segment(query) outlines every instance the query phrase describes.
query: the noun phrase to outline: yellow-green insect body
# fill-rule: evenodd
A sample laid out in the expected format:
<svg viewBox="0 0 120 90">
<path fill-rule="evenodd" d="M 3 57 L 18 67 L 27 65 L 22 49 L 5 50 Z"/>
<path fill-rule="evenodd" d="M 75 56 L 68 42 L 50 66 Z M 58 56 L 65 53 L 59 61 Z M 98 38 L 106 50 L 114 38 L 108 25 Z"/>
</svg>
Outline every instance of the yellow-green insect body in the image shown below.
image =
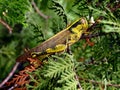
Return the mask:
<svg viewBox="0 0 120 90">
<path fill-rule="evenodd" d="M 54 47 L 56 48 L 49 48 L 45 51 L 48 53 L 56 53 L 64 51 L 67 47 L 67 46 L 63 44 L 59 44 Z"/>
<path fill-rule="evenodd" d="M 61 52 L 65 50 L 66 50 L 67 46 L 69 45 L 69 46 L 73 44 L 78 41 L 83 33 L 86 32 L 87 28 L 88 28 L 88 24 L 86 19 L 85 18 L 81 18 L 77 20 L 72 24 L 70 25 L 64 30 L 69 30 L 71 33 L 67 36 L 65 37 L 68 37 L 66 41 L 67 42 L 63 44 L 59 44 L 57 45 L 53 48 L 49 48 L 45 50 L 44 54 L 40 52 L 38 55 L 38 51 L 36 54 L 34 51 L 34 55 L 32 52 L 34 58 L 36 55 L 42 58 L 42 56 L 45 57 L 45 56 L 49 56 L 51 54 Z M 53 41 L 52 43 L 54 43 Z"/>
<path fill-rule="evenodd" d="M 68 46 L 72 45 L 73 44 L 79 40 L 83 33 L 85 33 L 88 27 L 88 24 L 86 19 L 85 18 L 81 18 L 77 20 L 70 25 L 66 28 L 55 35 L 49 39 L 37 46 L 33 48 L 29 51 L 20 56 L 15 60 L 19 61 L 23 61 L 27 60 L 28 56 L 30 59 L 30 57 L 37 58 L 41 59 L 41 60 L 47 57 L 52 54 L 61 52 L 66 50 Z"/>
</svg>

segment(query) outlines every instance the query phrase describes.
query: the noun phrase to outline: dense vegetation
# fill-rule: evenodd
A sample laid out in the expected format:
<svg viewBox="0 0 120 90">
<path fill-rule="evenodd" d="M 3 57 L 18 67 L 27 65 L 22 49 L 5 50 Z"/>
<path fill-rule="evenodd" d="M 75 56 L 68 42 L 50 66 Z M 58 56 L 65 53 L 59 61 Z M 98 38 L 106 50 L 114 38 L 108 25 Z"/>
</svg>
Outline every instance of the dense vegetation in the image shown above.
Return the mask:
<svg viewBox="0 0 120 90">
<path fill-rule="evenodd" d="M 59 55 L 54 55 L 48 58 L 48 62 L 42 67 L 38 68 L 33 72 L 29 73 L 31 82 L 33 82 L 25 85 L 29 89 L 33 88 L 36 90 L 73 90 L 77 90 L 77 88 L 85 90 L 118 90 L 120 87 L 120 1 L 118 0 L 34 0 L 0 0 L 0 82 L 2 82 L 4 78 L 8 75 L 14 65 L 16 61 L 15 61 L 18 56 L 23 53 L 25 48 L 32 48 L 46 40 L 65 28 L 72 22 L 81 17 L 85 17 L 89 23 L 89 35 L 90 41 L 94 42 L 94 45 L 89 45 L 83 37 L 81 40 L 73 45 L 71 49 L 72 54 L 66 53 Z M 19 68 L 24 67 L 24 64 Z"/>
</svg>

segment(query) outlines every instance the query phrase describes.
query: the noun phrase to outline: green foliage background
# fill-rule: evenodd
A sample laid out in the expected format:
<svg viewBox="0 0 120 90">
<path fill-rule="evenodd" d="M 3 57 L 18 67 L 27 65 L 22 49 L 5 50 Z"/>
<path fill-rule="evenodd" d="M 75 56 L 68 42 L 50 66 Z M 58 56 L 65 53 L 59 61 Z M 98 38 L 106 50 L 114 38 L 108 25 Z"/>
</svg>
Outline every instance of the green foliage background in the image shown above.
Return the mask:
<svg viewBox="0 0 120 90">
<path fill-rule="evenodd" d="M 65 55 L 61 56 L 57 55 L 55 56 L 58 60 L 58 62 L 53 61 L 54 57 L 54 56 L 49 59 L 50 65 L 46 65 L 44 69 L 43 70 L 39 69 L 34 72 L 38 76 L 38 80 L 31 79 L 34 81 L 32 82 L 37 82 L 38 87 L 37 85 L 36 89 L 39 90 L 37 89 L 45 90 L 43 89 L 47 87 L 48 84 L 50 90 L 55 89 L 64 90 L 62 89 L 67 90 L 65 86 L 68 86 L 63 82 L 68 82 L 69 84 L 69 79 L 65 81 L 59 80 L 59 79 L 62 72 L 62 74 L 64 78 L 67 72 L 68 76 L 72 73 L 74 77 L 75 72 L 67 69 L 64 73 L 63 71 L 65 70 L 58 71 L 54 73 L 60 74 L 60 75 L 56 76 L 56 74 L 51 74 L 50 76 L 50 72 L 54 72 L 54 68 L 56 70 L 57 70 L 59 66 L 59 64 L 57 68 L 55 65 L 65 62 L 69 64 L 65 64 L 66 66 L 69 65 L 74 65 L 70 68 L 76 68 L 76 72 L 79 77 L 82 78 L 93 80 L 100 82 L 101 82 L 105 85 L 108 83 L 116 84 L 120 84 L 120 8 L 118 8 L 114 11 L 110 10 L 109 8 L 115 7 L 116 4 L 120 3 L 119 1 L 105 0 L 99 1 L 101 0 L 35 0 L 35 2 L 37 6 L 41 12 L 49 17 L 50 18 L 46 19 L 36 13 L 31 3 L 33 1 L 29 0 L 0 0 L 0 19 L 2 19 L 7 23 L 13 28 L 13 33 L 9 34 L 8 30 L 1 24 L 0 25 L 0 81 L 2 81 L 8 74 L 13 66 L 15 62 L 15 59 L 21 54 L 22 54 L 25 48 L 31 48 L 37 45 L 55 34 L 63 29 L 72 22 L 80 17 L 86 17 L 89 22 L 91 17 L 94 17 L 95 20 L 102 16 L 103 20 L 99 21 L 101 22 L 95 26 L 91 31 L 92 34 L 98 33 L 102 34 L 103 33 L 108 33 L 108 34 L 90 39 L 96 44 L 92 47 L 88 46 L 84 47 L 85 43 L 86 43 L 85 40 L 81 40 L 72 46 L 71 49 L 74 57 L 70 57 L 73 55 L 68 55 L 67 59 L 64 59 Z M 80 80 L 81 87 L 85 90 L 101 90 L 101 86 L 99 85 L 93 84 L 89 82 L 85 82 L 84 80 Z M 105 90 L 117 90 L 119 89 L 113 86 L 105 86 Z M 42 71 L 42 75 L 46 78 L 45 80 L 40 76 Z M 29 85 L 27 85 L 28 88 L 36 88 Z M 76 86 L 76 80 L 72 79 L 73 82 Z M 74 63 L 70 63 L 71 58 L 72 59 Z M 55 84 L 56 80 L 57 81 L 62 83 L 59 83 Z M 32 75 L 31 73 L 31 78 L 33 78 Z M 51 80 L 51 84 L 49 83 Z M 76 90 L 75 87 L 74 90 Z M 58 64 L 53 64 L 56 63 Z M 49 66 L 51 67 L 46 67 Z M 46 73 L 48 74 L 43 74 Z M 54 78 L 55 80 L 52 79 Z M 74 89 L 69 89 L 72 90 Z M 63 66 L 64 67 L 64 63 Z"/>
</svg>

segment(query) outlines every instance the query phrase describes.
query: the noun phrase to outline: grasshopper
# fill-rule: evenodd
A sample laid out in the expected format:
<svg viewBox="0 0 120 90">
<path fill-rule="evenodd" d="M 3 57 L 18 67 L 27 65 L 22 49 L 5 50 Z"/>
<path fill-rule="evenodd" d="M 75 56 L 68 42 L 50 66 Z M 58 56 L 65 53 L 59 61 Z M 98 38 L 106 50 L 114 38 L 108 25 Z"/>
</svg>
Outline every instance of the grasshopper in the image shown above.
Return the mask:
<svg viewBox="0 0 120 90">
<path fill-rule="evenodd" d="M 49 55 L 53 55 L 52 54 L 61 52 L 67 49 L 67 47 L 73 44 L 78 41 L 81 37 L 83 33 L 85 33 L 88 27 L 88 23 L 86 19 L 83 17 L 84 18 L 80 18 L 74 22 L 66 28 L 61 31 L 52 37 L 45 41 L 39 45 L 33 48 L 27 52 L 26 52 L 17 58 L 16 61 L 19 62 L 26 61 L 28 57 L 29 58 L 35 58 L 40 57 L 38 58 L 43 59 L 49 56 Z"/>
</svg>

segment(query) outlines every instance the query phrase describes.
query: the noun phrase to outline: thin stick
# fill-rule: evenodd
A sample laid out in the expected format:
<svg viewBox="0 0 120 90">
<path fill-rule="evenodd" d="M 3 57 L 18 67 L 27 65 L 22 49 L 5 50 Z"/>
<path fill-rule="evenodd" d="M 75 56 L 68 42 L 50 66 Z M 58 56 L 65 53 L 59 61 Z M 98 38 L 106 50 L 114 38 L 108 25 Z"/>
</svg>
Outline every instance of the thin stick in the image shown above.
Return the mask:
<svg viewBox="0 0 120 90">
<path fill-rule="evenodd" d="M 12 34 L 12 29 L 4 20 L 0 19 L 0 23 L 6 27 L 8 29 L 10 34 Z"/>
<path fill-rule="evenodd" d="M 79 81 L 79 79 L 75 71 L 75 78 L 78 82 L 79 90 L 83 90 Z"/>
<path fill-rule="evenodd" d="M 12 77 L 20 63 L 21 62 L 16 62 L 16 63 L 13 68 L 11 72 L 9 74 L 0 84 L 0 87 L 1 89 L 3 85 Z"/>
<path fill-rule="evenodd" d="M 34 0 L 31 1 L 33 2 L 31 2 L 33 6 L 33 7 L 39 15 L 45 19 L 48 19 L 50 17 L 48 16 L 47 16 L 41 12 L 35 3 Z"/>
<path fill-rule="evenodd" d="M 75 70 L 75 66 L 73 69 L 73 70 L 75 74 L 75 78 L 77 82 L 78 80 L 78 88 L 79 90 L 83 90 L 81 85 L 79 81 L 79 78 Z"/>
<path fill-rule="evenodd" d="M 86 35 L 82 35 L 82 37 L 80 39 L 92 38 L 102 36 L 107 35 L 112 33 L 114 32 L 109 32 L 111 33 L 99 33 Z"/>
<path fill-rule="evenodd" d="M 82 81 L 88 82 L 94 84 L 100 84 L 101 86 L 105 86 L 103 83 L 95 81 L 96 80 L 92 80 L 81 78 L 79 76 L 79 80 L 84 80 Z M 120 88 L 120 84 L 112 84 L 108 83 L 110 84 L 106 84 L 106 86 L 114 86 L 112 87 Z"/>
</svg>

